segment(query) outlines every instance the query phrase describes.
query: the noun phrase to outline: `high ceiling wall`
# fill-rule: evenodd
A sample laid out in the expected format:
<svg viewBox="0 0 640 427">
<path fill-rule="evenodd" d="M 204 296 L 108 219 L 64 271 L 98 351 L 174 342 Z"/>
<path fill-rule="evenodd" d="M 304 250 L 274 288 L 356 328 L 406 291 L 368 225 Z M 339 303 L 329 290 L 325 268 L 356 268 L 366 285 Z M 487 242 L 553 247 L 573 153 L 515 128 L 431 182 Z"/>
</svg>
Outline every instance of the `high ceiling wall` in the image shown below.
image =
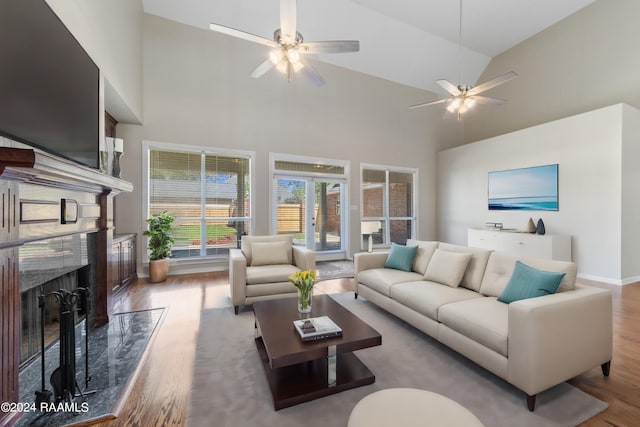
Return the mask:
<svg viewBox="0 0 640 427">
<path fill-rule="evenodd" d="M 464 142 L 468 143 L 596 109 L 621 102 L 640 108 L 640 27 L 637 23 L 637 18 L 640 14 L 640 2 L 636 0 L 599 0 L 493 59 L 478 82 L 483 82 L 511 70 L 518 72 L 518 78 L 488 92 L 487 95 L 509 100 L 503 107 L 483 106 L 464 117 Z"/>
</svg>

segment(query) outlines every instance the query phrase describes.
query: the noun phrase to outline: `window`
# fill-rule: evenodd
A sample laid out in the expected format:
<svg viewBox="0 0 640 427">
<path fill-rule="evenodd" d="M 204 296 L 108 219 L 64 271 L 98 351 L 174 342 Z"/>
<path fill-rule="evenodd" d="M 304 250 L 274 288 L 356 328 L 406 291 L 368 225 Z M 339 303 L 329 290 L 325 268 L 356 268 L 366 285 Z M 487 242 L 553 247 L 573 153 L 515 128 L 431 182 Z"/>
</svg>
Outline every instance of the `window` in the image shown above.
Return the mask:
<svg viewBox="0 0 640 427">
<path fill-rule="evenodd" d="M 361 249 L 367 248 L 369 235 L 371 236 L 374 245 L 383 246 L 388 246 L 392 243 L 405 244 L 408 239 L 415 235 L 416 216 L 415 211 L 415 199 L 416 195 L 415 186 L 417 171 L 413 169 L 395 168 L 389 168 L 382 166 L 363 165 L 361 171 L 361 230 L 362 238 Z"/>
<path fill-rule="evenodd" d="M 168 211 L 176 217 L 173 235 L 175 242 L 171 258 L 189 258 L 209 256 L 227 256 L 230 248 L 238 248 L 238 241 L 243 234 L 248 234 L 251 221 L 250 184 L 251 155 L 214 151 L 195 148 L 181 148 L 156 144 L 144 144 L 148 167 L 147 198 L 147 212 L 149 216 L 159 212 Z"/>
</svg>

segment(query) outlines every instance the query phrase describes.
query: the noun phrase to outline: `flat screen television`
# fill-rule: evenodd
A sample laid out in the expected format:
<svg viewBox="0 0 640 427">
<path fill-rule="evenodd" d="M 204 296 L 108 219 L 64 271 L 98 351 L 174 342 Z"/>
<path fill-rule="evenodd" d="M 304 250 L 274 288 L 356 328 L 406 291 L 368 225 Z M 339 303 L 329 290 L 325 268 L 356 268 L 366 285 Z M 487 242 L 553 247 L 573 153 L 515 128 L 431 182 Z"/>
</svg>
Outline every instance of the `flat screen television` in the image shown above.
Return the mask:
<svg viewBox="0 0 640 427">
<path fill-rule="evenodd" d="M 547 165 L 515 169 L 489 172 L 488 177 L 488 210 L 523 210 L 558 211 L 558 164 Z"/>
<path fill-rule="evenodd" d="M 2 0 L 0 7 L 0 134 L 13 140 L 31 145 L 90 167 L 97 168 L 100 130 L 99 69 L 62 22 L 44 0 Z"/>
</svg>

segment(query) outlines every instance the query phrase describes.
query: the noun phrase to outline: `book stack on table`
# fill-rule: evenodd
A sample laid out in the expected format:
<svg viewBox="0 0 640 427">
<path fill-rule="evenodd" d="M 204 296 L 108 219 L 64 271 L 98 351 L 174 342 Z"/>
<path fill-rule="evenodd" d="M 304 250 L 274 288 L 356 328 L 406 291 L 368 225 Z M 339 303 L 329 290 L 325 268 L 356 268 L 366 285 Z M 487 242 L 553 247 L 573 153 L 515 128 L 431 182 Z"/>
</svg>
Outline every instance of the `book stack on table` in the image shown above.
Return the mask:
<svg viewBox="0 0 640 427">
<path fill-rule="evenodd" d="M 327 316 L 318 317 L 293 321 L 294 328 L 298 333 L 303 341 L 309 341 L 342 336 L 342 329 L 337 325 Z"/>
</svg>

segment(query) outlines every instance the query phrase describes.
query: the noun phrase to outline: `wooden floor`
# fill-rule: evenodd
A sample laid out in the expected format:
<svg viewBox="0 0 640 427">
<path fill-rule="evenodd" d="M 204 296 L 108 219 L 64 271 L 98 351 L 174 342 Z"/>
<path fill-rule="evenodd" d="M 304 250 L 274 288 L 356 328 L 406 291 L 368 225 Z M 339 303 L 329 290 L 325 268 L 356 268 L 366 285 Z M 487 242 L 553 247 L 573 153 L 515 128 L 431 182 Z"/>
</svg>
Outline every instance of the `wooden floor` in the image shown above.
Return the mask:
<svg viewBox="0 0 640 427">
<path fill-rule="evenodd" d="M 201 310 L 205 308 L 226 307 L 231 311 L 227 272 L 217 272 L 169 277 L 166 282 L 158 284 L 148 284 L 146 279 L 139 279 L 122 293 L 117 305 L 117 311 L 131 311 L 161 307 L 167 307 L 166 317 L 151 344 L 147 355 L 140 367 L 138 378 L 118 419 L 99 424 L 103 426 L 184 426 L 188 405 L 194 355 Z M 609 403 L 607 410 L 582 425 L 585 426 L 639 426 L 640 420 L 640 284 L 619 287 L 595 284 L 612 289 L 614 297 L 614 353 L 610 377 L 603 377 L 599 367 L 570 381 L 575 386 Z M 316 292 L 328 293 L 352 290 L 352 279 L 336 279 L 318 283 L 315 288 Z"/>
</svg>

